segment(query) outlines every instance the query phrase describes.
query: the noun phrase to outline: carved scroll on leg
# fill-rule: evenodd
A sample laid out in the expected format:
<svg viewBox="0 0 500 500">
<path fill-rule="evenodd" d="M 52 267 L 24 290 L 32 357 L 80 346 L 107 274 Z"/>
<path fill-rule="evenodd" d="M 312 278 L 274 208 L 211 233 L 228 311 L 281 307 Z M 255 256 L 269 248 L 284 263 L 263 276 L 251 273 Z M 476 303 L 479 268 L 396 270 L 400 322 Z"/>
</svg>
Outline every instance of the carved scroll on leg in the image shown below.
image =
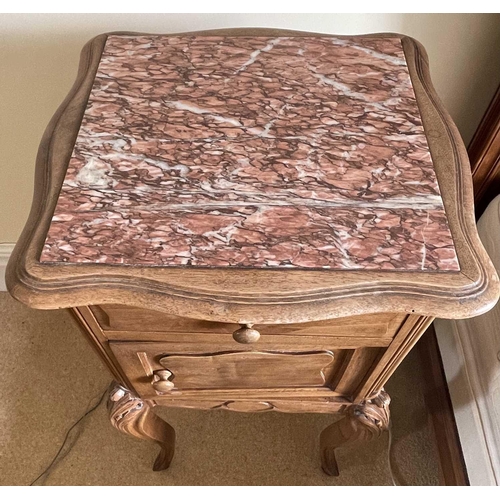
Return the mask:
<svg viewBox="0 0 500 500">
<path fill-rule="evenodd" d="M 127 389 L 115 383 L 110 388 L 108 403 L 108 410 L 110 419 L 113 426 L 122 432 L 143 439 L 155 441 L 160 446 L 161 450 L 153 466 L 153 470 L 158 471 L 163 470 L 168 468 L 174 455 L 175 445 L 175 430 L 170 425 L 155 414 L 152 410 L 150 404 L 135 396 Z"/>
<path fill-rule="evenodd" d="M 322 467 L 325 473 L 334 476 L 339 476 L 339 471 L 335 455 L 335 450 L 344 445 L 358 441 L 367 441 L 379 436 L 383 431 L 388 429 L 390 416 L 389 408 L 390 398 L 388 394 L 382 389 L 379 393 L 374 395 L 360 403 L 348 407 L 345 411 L 345 416 L 340 420 L 327 427 L 321 434 L 320 439 L 320 443 Z"/>
</svg>

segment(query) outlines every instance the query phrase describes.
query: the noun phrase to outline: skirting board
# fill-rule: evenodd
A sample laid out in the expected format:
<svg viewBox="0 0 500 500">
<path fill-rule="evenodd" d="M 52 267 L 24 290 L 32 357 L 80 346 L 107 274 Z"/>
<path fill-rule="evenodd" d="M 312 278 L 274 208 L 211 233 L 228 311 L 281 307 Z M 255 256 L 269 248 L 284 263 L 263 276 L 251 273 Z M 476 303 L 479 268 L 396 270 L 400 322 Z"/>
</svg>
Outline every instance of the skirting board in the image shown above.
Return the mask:
<svg viewBox="0 0 500 500">
<path fill-rule="evenodd" d="M 477 366 L 477 361 L 474 357 L 470 342 L 477 342 L 481 332 L 468 331 L 466 326 L 455 321 L 441 320 L 435 320 L 434 325 L 445 371 L 464 457 L 471 486 L 500 485 L 500 452 L 498 448 L 499 433 L 498 424 L 498 415 L 495 402 L 496 396 L 494 389 L 481 379 L 481 367 Z"/>
<path fill-rule="evenodd" d="M 7 263 L 14 248 L 15 244 L 13 243 L 1 243 L 0 246 L 0 291 L 6 291 L 5 274 Z"/>
<path fill-rule="evenodd" d="M 468 474 L 471 485 L 500 485 L 500 302 L 493 309 L 480 316 L 463 320 L 435 320 L 434 325 L 442 359 Z M 500 196 L 496 196 L 478 221 L 478 233 L 499 274 L 500 274 Z"/>
</svg>

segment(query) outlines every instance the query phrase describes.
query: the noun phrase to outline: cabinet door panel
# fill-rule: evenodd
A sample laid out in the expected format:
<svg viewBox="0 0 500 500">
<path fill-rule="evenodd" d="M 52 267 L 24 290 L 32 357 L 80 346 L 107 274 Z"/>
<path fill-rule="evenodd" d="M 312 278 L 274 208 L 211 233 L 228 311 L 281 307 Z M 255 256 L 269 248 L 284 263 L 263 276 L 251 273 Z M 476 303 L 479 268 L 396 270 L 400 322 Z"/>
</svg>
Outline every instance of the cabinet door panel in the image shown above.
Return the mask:
<svg viewBox="0 0 500 500">
<path fill-rule="evenodd" d="M 204 355 L 182 356 L 175 355 L 162 357 L 158 362 L 172 374 L 171 380 L 178 389 L 223 389 L 256 388 L 317 387 L 325 386 L 332 371 L 335 357 L 333 352 L 322 352 L 282 354 L 283 353 L 255 352 L 217 353 Z"/>
<path fill-rule="evenodd" d="M 110 342 L 110 346 L 119 363 L 136 391 L 143 397 L 155 397 L 166 392 L 171 395 L 195 392 L 266 390 L 281 391 L 318 388 L 331 393 L 333 384 L 340 378 L 340 372 L 350 351 L 341 349 L 294 352 L 275 352 L 259 350 L 248 350 L 244 348 L 225 351 L 198 353 L 189 353 L 188 346 L 164 344 L 157 342 Z"/>
</svg>

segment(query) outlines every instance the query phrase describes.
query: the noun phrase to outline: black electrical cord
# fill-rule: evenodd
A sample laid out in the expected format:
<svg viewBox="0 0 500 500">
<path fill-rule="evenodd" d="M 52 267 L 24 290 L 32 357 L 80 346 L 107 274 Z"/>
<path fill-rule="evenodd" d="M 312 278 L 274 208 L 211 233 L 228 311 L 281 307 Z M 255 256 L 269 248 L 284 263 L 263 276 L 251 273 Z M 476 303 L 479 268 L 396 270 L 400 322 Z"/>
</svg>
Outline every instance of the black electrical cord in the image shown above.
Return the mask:
<svg viewBox="0 0 500 500">
<path fill-rule="evenodd" d="M 63 455 L 62 452 L 67 442 L 71 432 L 76 426 L 80 423 L 90 414 L 98 408 L 104 399 L 107 392 L 107 389 L 102 392 L 97 403 L 95 404 L 89 409 L 75 422 L 71 426 L 66 433 L 63 442 L 51 462 L 41 474 L 34 480 L 29 484 L 32 486 L 43 477 L 47 478 L 50 473 L 55 465 L 67 456 L 76 442 L 76 439 Z"/>
<path fill-rule="evenodd" d="M 67 456 L 76 442 L 76 440 L 68 450 L 63 455 L 62 452 L 69 438 L 71 431 L 89 415 L 99 407 L 103 400 L 108 390 L 107 388 L 102 393 L 98 401 L 89 409 L 69 428 L 59 449 L 51 462 L 41 474 L 33 481 L 29 484 L 32 486 L 43 477 L 47 478 L 55 465 Z M 392 443 L 393 439 L 392 434 L 392 422 L 390 422 L 388 432 L 388 441 L 387 458 L 389 471 L 393 485 L 398 486 L 402 485 L 402 483 L 396 480 L 393 467 L 391 454 L 392 450 Z"/>
</svg>

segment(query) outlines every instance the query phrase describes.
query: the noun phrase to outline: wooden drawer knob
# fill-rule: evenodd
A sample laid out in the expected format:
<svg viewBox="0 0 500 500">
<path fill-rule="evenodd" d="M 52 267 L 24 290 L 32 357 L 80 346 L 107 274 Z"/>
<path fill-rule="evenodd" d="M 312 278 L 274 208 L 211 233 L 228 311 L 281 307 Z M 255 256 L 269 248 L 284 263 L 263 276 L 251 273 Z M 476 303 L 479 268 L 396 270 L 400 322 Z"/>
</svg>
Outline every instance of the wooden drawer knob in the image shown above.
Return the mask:
<svg viewBox="0 0 500 500">
<path fill-rule="evenodd" d="M 154 372 L 152 384 L 154 389 L 159 393 L 163 393 L 171 391 L 174 387 L 174 383 L 169 380 L 173 373 L 168 370 L 159 370 Z"/>
<path fill-rule="evenodd" d="M 245 325 L 240 328 L 233 333 L 233 338 L 236 342 L 240 343 L 245 344 L 253 343 L 258 341 L 260 337 L 260 333 L 256 330 L 252 328 L 252 325 Z"/>
</svg>

